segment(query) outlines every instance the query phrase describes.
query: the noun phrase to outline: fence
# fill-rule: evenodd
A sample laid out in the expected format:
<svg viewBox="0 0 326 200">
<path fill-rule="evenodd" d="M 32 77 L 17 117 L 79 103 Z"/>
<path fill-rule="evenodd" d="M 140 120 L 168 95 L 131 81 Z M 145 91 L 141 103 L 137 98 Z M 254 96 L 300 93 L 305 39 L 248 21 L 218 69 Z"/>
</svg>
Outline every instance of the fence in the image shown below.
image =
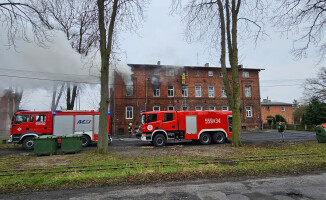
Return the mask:
<svg viewBox="0 0 326 200">
<path fill-rule="evenodd" d="M 314 131 L 316 126 L 314 125 L 300 125 L 290 124 L 286 124 L 286 130 L 290 130 L 303 131 Z M 263 128 L 266 129 L 277 129 L 277 125 L 275 124 L 271 125 L 265 124 L 263 124 Z"/>
</svg>

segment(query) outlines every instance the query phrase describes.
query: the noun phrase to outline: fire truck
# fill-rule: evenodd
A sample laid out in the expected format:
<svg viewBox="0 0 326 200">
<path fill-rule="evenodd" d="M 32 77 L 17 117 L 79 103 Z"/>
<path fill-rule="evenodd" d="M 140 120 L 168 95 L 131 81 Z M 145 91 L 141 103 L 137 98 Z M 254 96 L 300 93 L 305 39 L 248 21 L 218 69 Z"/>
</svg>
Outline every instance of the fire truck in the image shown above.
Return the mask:
<svg viewBox="0 0 326 200">
<path fill-rule="evenodd" d="M 10 132 L 10 138 L 8 142 L 13 143 L 17 143 L 22 144 L 23 148 L 28 150 L 33 149 L 34 145 L 33 139 L 42 135 L 49 135 L 62 136 L 70 134 L 80 134 L 82 139 L 82 146 L 88 146 L 92 142 L 98 140 L 99 118 L 99 112 L 91 111 L 20 111 L 15 113 L 13 117 Z M 108 113 L 108 124 L 110 124 L 110 113 Z"/>
<path fill-rule="evenodd" d="M 142 141 L 149 141 L 157 147 L 165 146 L 169 140 L 179 140 L 183 139 L 188 140 L 196 140 L 205 145 L 209 144 L 212 142 L 218 144 L 224 143 L 228 139 L 232 137 L 232 111 L 150 111 L 141 113 L 141 123 L 138 135 Z"/>
</svg>

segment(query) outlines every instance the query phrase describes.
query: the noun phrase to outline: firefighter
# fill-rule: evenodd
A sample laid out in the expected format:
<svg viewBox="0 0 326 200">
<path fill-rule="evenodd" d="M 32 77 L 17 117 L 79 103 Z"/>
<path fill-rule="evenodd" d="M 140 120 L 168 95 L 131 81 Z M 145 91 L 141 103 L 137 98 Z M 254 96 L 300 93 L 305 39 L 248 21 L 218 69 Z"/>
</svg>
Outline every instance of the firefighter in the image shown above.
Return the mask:
<svg viewBox="0 0 326 200">
<path fill-rule="evenodd" d="M 129 123 L 128 130 L 130 138 L 132 135 L 132 123 Z"/>
<path fill-rule="evenodd" d="M 281 142 L 284 142 L 284 126 L 281 121 L 280 123 L 279 121 L 278 130 L 279 134 L 280 132 L 281 138 Z"/>
</svg>

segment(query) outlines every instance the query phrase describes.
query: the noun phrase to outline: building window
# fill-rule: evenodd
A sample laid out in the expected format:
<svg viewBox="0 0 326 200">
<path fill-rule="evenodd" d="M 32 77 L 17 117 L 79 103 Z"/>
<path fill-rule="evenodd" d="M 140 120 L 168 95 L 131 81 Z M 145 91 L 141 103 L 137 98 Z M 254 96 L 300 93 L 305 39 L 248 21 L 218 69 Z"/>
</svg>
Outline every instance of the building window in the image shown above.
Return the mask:
<svg viewBox="0 0 326 200">
<path fill-rule="evenodd" d="M 202 106 L 196 106 L 195 109 L 197 111 L 202 111 Z"/>
<path fill-rule="evenodd" d="M 197 97 L 201 97 L 201 86 L 195 86 L 195 96 Z"/>
<path fill-rule="evenodd" d="M 153 106 L 153 111 L 160 111 L 160 106 Z"/>
<path fill-rule="evenodd" d="M 223 77 L 223 74 L 220 70 L 219 75 L 221 77 Z"/>
<path fill-rule="evenodd" d="M 168 110 L 167 108 L 168 111 L 173 111 L 174 110 L 174 106 L 168 106 Z"/>
<path fill-rule="evenodd" d="M 182 97 L 188 97 L 188 86 L 182 86 Z"/>
<path fill-rule="evenodd" d="M 252 117 L 252 106 L 246 106 L 246 116 L 248 117 Z"/>
<path fill-rule="evenodd" d="M 221 89 L 221 97 L 223 97 L 223 98 L 227 97 L 226 94 L 224 86 L 222 86 Z"/>
<path fill-rule="evenodd" d="M 270 111 L 270 107 L 268 105 L 266 108 L 267 111 Z"/>
<path fill-rule="evenodd" d="M 187 111 L 188 110 L 188 106 L 183 106 L 182 109 L 183 111 Z"/>
<path fill-rule="evenodd" d="M 168 97 L 173 97 L 174 95 L 174 86 L 170 86 L 172 85 L 168 86 Z"/>
<path fill-rule="evenodd" d="M 166 76 L 174 76 L 174 69 L 166 69 Z"/>
<path fill-rule="evenodd" d="M 245 97 L 251 97 L 251 86 L 245 86 Z"/>
<path fill-rule="evenodd" d="M 200 70 L 196 70 L 196 76 L 199 77 L 200 75 Z"/>
<path fill-rule="evenodd" d="M 133 85 L 127 85 L 126 88 L 126 96 L 133 96 L 133 88 L 134 90 Z"/>
<path fill-rule="evenodd" d="M 188 70 L 183 70 L 182 73 L 182 75 L 188 76 Z"/>
<path fill-rule="evenodd" d="M 243 72 L 242 73 L 242 77 L 245 78 L 249 78 L 249 72 L 245 71 Z"/>
<path fill-rule="evenodd" d="M 215 86 L 208 86 L 208 97 L 214 97 L 215 96 L 214 87 Z"/>
<path fill-rule="evenodd" d="M 126 119 L 133 119 L 133 107 L 131 106 L 127 106 L 125 110 L 126 112 Z"/>
<path fill-rule="evenodd" d="M 153 96 L 156 97 L 160 97 L 160 89 L 154 89 L 153 92 Z"/>
<path fill-rule="evenodd" d="M 222 111 L 228 111 L 228 106 L 222 106 Z"/>
<path fill-rule="evenodd" d="M 283 110 L 281 111 L 285 111 L 285 107 L 283 105 L 281 109 Z"/>
<path fill-rule="evenodd" d="M 213 71 L 208 71 L 208 76 L 213 76 Z"/>
<path fill-rule="evenodd" d="M 161 70 L 157 69 L 155 70 L 154 71 L 154 75 L 159 76 L 160 75 L 160 71 Z"/>
<path fill-rule="evenodd" d="M 209 110 L 213 110 L 214 111 L 215 110 L 215 106 L 209 106 Z"/>
</svg>

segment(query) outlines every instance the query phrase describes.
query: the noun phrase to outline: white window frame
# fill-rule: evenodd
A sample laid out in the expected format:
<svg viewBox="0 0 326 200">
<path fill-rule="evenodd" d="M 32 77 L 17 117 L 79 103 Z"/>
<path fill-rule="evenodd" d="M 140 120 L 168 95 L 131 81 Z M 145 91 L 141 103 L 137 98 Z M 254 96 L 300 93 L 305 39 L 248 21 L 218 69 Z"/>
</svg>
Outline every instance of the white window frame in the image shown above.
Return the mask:
<svg viewBox="0 0 326 200">
<path fill-rule="evenodd" d="M 214 86 L 208 86 L 208 97 L 215 97 L 215 90 Z M 211 88 L 211 89 L 210 90 L 210 88 Z"/>
<path fill-rule="evenodd" d="M 174 106 L 168 106 L 167 110 L 169 111 L 174 110 Z M 171 108 L 173 109 L 170 109 Z"/>
<path fill-rule="evenodd" d="M 228 106 L 224 106 L 226 105 L 222 106 L 222 109 L 220 110 L 224 111 L 228 111 Z"/>
<path fill-rule="evenodd" d="M 202 109 L 203 111 L 202 106 L 196 106 L 195 109 L 197 111 L 202 111 Z"/>
<path fill-rule="evenodd" d="M 249 72 L 247 71 L 243 71 L 242 73 L 242 77 L 245 78 L 249 78 L 250 76 Z"/>
<path fill-rule="evenodd" d="M 195 97 L 202 97 L 201 86 L 195 86 Z M 200 90 L 197 90 L 198 89 Z M 200 93 L 197 93 L 198 92 Z"/>
<path fill-rule="evenodd" d="M 246 117 L 249 117 L 247 118 L 252 117 L 253 117 L 253 115 L 252 106 L 246 106 Z"/>
<path fill-rule="evenodd" d="M 196 70 L 195 74 L 197 78 L 198 77 L 200 76 L 200 70 Z"/>
<path fill-rule="evenodd" d="M 133 106 L 126 106 L 125 109 L 125 118 L 128 119 L 133 119 Z M 129 114 L 127 113 L 131 112 L 131 118 L 130 116 L 128 117 Z M 128 108 L 131 108 L 131 110 L 128 110 Z"/>
<path fill-rule="evenodd" d="M 220 78 L 221 77 L 223 77 L 223 74 L 221 70 L 219 73 Z"/>
<path fill-rule="evenodd" d="M 160 89 L 154 89 L 153 92 L 153 97 L 160 97 Z M 155 96 L 155 92 L 156 90 L 156 94 Z"/>
<path fill-rule="evenodd" d="M 224 86 L 222 86 L 221 89 L 221 96 L 222 98 L 226 98 L 227 97 L 226 94 Z"/>
<path fill-rule="evenodd" d="M 182 85 L 182 92 L 181 90 L 182 96 L 183 97 L 188 97 L 188 86 L 184 85 L 183 87 Z M 184 93 L 185 90 L 185 95 Z"/>
<path fill-rule="evenodd" d="M 168 93 L 168 97 L 174 97 L 174 86 L 172 85 L 168 85 Z M 169 95 L 171 92 L 172 90 L 172 95 L 173 96 Z M 172 89 L 169 89 L 169 87 L 172 87 Z"/>
<path fill-rule="evenodd" d="M 215 110 L 215 106 L 209 106 L 208 110 L 216 111 Z M 214 109 L 211 109 L 212 108 Z"/>
<path fill-rule="evenodd" d="M 160 106 L 153 106 L 153 111 L 160 111 Z M 157 108 L 158 108 L 158 109 L 157 110 Z"/>
<path fill-rule="evenodd" d="M 284 111 L 285 111 L 285 106 L 282 106 L 281 110 Z"/>
<path fill-rule="evenodd" d="M 182 106 L 182 110 L 184 111 L 188 111 L 189 107 L 188 109 L 188 106 Z M 184 109 L 185 108 L 187 109 Z"/>
<path fill-rule="evenodd" d="M 208 76 L 212 77 L 213 75 L 213 71 L 208 71 Z"/>
<path fill-rule="evenodd" d="M 245 86 L 245 97 L 249 97 L 247 98 L 252 97 L 252 93 L 251 86 L 247 86 L 249 85 Z"/>
<path fill-rule="evenodd" d="M 174 69 L 166 69 L 166 76 L 174 76 L 175 74 L 175 73 Z"/>
</svg>

